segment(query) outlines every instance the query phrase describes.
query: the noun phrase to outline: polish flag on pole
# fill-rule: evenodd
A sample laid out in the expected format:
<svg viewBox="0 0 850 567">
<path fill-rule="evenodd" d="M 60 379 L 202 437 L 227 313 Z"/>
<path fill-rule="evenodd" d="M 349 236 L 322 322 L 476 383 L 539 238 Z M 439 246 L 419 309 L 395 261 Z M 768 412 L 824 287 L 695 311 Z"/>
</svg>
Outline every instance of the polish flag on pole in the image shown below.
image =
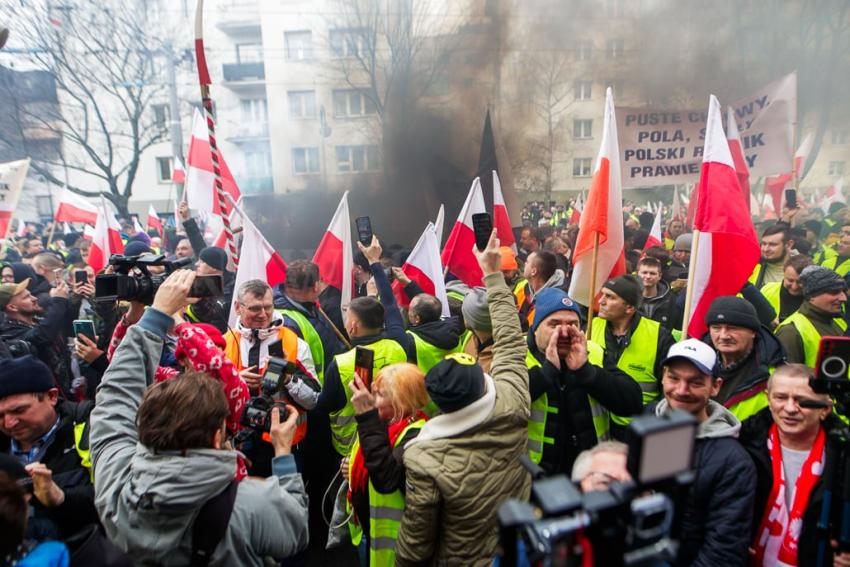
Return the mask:
<svg viewBox="0 0 850 567">
<path fill-rule="evenodd" d="M 348 190 L 343 195 L 336 211 L 313 257 L 313 261 L 319 268 L 321 279 L 329 285 L 337 288 L 342 293 L 341 305 L 344 309 L 351 301 L 352 295 L 352 281 L 353 259 L 350 219 L 348 201 Z"/>
<path fill-rule="evenodd" d="M 497 172 L 493 169 L 493 202 L 494 206 L 493 213 L 493 223 L 497 233 L 501 246 L 510 246 L 516 253 L 516 245 L 511 223 L 509 219 L 507 208 L 504 199 L 501 188 L 501 184 Z"/>
<path fill-rule="evenodd" d="M 444 225 L 444 219 L 445 213 L 444 206 L 445 205 L 441 204 L 435 221 L 434 223 L 435 227 L 435 231 L 437 239 L 438 249 L 440 245 L 441 245 Z"/>
<path fill-rule="evenodd" d="M 272 288 L 284 282 L 286 278 L 287 265 L 282 257 L 265 238 L 253 223 L 244 218 L 242 234 L 242 241 L 239 255 L 240 259 L 235 277 L 234 288 L 238 290 L 243 283 L 253 279 L 257 279 L 267 282 Z M 236 299 L 235 294 L 230 307 L 229 326 L 235 329 L 237 322 L 235 306 Z"/>
<path fill-rule="evenodd" d="M 662 246 L 663 242 L 662 240 L 661 221 L 662 207 L 659 206 L 658 210 L 655 216 L 654 221 L 643 249 L 644 251 L 655 246 Z"/>
<path fill-rule="evenodd" d="M 90 241 L 93 241 L 95 231 L 95 227 L 91 225 L 86 224 L 83 228 L 83 238 Z"/>
<path fill-rule="evenodd" d="M 735 169 L 748 209 L 749 211 L 750 203 L 750 196 L 751 192 L 749 180 L 749 171 L 742 147 L 741 140 L 736 121 L 734 109 L 730 106 L 727 110 L 727 138 Z"/>
<path fill-rule="evenodd" d="M 435 227 L 432 223 L 429 223 L 402 267 L 402 271 L 422 288 L 424 292 L 435 296 L 442 303 L 442 317 L 449 317 L 448 300 L 444 281 L 439 249 Z M 409 302 L 401 284 L 397 280 L 392 283 L 393 290 L 399 304 L 403 307 L 407 307 Z"/>
<path fill-rule="evenodd" d="M 189 146 L 188 161 L 188 171 L 186 175 L 186 182 L 185 195 L 190 207 L 199 211 L 210 212 L 216 214 L 222 214 L 220 205 L 216 196 L 215 182 L 209 140 L 209 134 L 206 122 L 200 111 L 196 109 L 193 120 L 192 135 Z M 233 176 L 228 167 L 221 152 L 219 154 L 223 189 L 237 202 L 240 196 L 240 191 Z"/>
<path fill-rule="evenodd" d="M 674 192 L 673 199 L 671 207 L 671 219 L 677 219 L 683 222 L 684 218 L 682 211 L 682 205 L 680 197 L 678 190 L 678 186 L 674 186 Z"/>
<path fill-rule="evenodd" d="M 699 184 L 695 182 L 692 186 L 689 197 L 687 201 L 687 209 L 685 223 L 686 227 L 693 229 L 696 212 L 696 208 L 698 200 L 699 188 Z"/>
<path fill-rule="evenodd" d="M 582 200 L 582 194 L 580 193 L 577 198 L 573 206 L 571 216 L 569 220 L 569 225 L 579 225 L 581 217 L 581 213 L 584 207 Z"/>
<path fill-rule="evenodd" d="M 834 203 L 839 203 L 846 204 L 846 199 L 843 193 L 843 177 L 841 177 L 831 186 L 827 189 L 820 203 L 820 207 L 824 212 L 828 212 L 830 206 Z"/>
<path fill-rule="evenodd" d="M 795 154 L 794 161 L 794 172 L 797 179 L 802 179 L 805 165 L 813 147 L 813 135 L 810 131 L 804 138 Z"/>
<path fill-rule="evenodd" d="M 148 206 L 149 208 L 147 220 L 147 226 L 158 231 L 161 237 L 164 231 L 164 227 L 162 221 L 158 216 L 152 204 Z"/>
<path fill-rule="evenodd" d="M 120 228 L 114 216 L 108 209 L 105 199 L 101 197 L 102 204 L 98 209 L 97 218 L 92 237 L 92 243 L 89 254 L 88 263 L 93 269 L 97 273 L 106 267 L 111 255 L 123 253 L 124 247 L 120 233 Z"/>
<path fill-rule="evenodd" d="M 0 202 L 0 238 L 5 238 L 10 228 L 12 216 L 16 208 L 26 177 L 30 162 L 29 158 L 20 160 L 0 164 L 0 198 L 3 198 Z"/>
<path fill-rule="evenodd" d="M 760 256 L 759 242 L 749 215 L 748 205 L 741 191 L 730 148 L 723 130 L 721 108 L 715 96 L 711 95 L 710 99 L 694 227 L 694 231 L 686 297 L 683 335 L 700 338 L 706 331 L 705 317 L 710 305 L 717 297 L 737 294 L 750 275 Z"/>
<path fill-rule="evenodd" d="M 616 122 L 612 89 L 608 87 L 606 96 L 601 145 L 599 151 L 585 209 L 581 217 L 574 255 L 574 268 L 568 295 L 575 301 L 586 304 L 592 311 L 595 296 L 607 280 L 625 274 L 621 171 Z"/>
<path fill-rule="evenodd" d="M 475 241 L 472 220 L 473 214 L 485 213 L 486 211 L 479 178 L 475 178 L 457 220 L 448 237 L 441 255 L 442 265 L 450 272 L 468 286 L 473 287 L 481 286 L 483 274 L 472 251 Z"/>
<path fill-rule="evenodd" d="M 98 213 L 98 207 L 79 196 L 64 188 L 59 198 L 58 207 L 54 216 L 54 220 L 58 222 L 78 222 L 94 226 L 96 224 Z"/>
<path fill-rule="evenodd" d="M 175 184 L 182 184 L 186 182 L 186 173 L 184 165 L 180 158 L 174 155 L 173 160 L 172 173 L 172 177 L 171 181 Z"/>
<path fill-rule="evenodd" d="M 810 132 L 805 137 L 798 148 L 795 154 L 794 159 L 793 171 L 791 172 L 765 178 L 764 193 L 770 195 L 777 218 L 781 217 L 783 209 L 785 205 L 785 190 L 795 188 L 794 179 L 801 179 L 802 170 L 805 165 L 813 145 L 813 136 Z"/>
<path fill-rule="evenodd" d="M 144 233 L 146 231 L 145 230 L 140 223 L 138 217 L 134 216 L 133 219 L 134 230 L 138 233 L 140 232 Z"/>
<path fill-rule="evenodd" d="M 27 224 L 24 220 L 19 218 L 18 220 L 16 232 L 16 237 L 22 237 L 26 235 L 27 231 Z"/>
</svg>

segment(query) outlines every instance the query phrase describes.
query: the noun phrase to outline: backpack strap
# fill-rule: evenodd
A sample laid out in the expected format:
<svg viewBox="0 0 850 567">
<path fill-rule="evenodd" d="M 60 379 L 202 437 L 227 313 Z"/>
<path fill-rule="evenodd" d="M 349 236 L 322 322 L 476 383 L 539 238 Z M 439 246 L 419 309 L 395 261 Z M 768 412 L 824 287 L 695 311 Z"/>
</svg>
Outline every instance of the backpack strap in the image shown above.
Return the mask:
<svg viewBox="0 0 850 567">
<path fill-rule="evenodd" d="M 216 548 L 225 535 L 233 509 L 237 492 L 238 484 L 237 480 L 232 480 L 222 492 L 206 501 L 202 507 L 192 526 L 192 534 L 191 567 L 202 567 L 208 565 Z"/>
</svg>

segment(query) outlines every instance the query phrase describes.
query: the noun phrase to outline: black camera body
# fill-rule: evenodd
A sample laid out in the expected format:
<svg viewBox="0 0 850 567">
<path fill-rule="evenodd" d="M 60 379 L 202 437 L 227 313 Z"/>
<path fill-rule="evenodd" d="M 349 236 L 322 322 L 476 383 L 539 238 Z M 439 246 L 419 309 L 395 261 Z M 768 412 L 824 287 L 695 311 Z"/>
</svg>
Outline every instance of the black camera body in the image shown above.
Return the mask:
<svg viewBox="0 0 850 567">
<path fill-rule="evenodd" d="M 264 373 L 261 385 L 261 394 L 250 399 L 245 408 L 240 419 L 240 424 L 261 434 L 270 432 L 271 423 L 271 412 L 275 407 L 279 408 L 281 422 L 288 417 L 287 409 L 285 387 L 291 380 L 293 376 L 292 369 L 295 365 L 280 357 L 271 357 Z"/>
<path fill-rule="evenodd" d="M 127 256 L 115 254 L 110 257 L 109 264 L 114 267 L 114 273 L 97 275 L 95 279 L 95 297 L 98 302 L 109 302 L 122 300 L 129 301 L 137 301 L 145 305 L 151 305 L 156 292 L 159 287 L 172 272 L 191 265 L 192 258 L 182 258 L 175 260 L 166 260 L 165 255 L 144 254 L 135 256 Z M 151 274 L 148 268 L 161 265 L 164 269 L 163 274 Z M 135 269 L 137 273 L 131 273 Z"/>
</svg>

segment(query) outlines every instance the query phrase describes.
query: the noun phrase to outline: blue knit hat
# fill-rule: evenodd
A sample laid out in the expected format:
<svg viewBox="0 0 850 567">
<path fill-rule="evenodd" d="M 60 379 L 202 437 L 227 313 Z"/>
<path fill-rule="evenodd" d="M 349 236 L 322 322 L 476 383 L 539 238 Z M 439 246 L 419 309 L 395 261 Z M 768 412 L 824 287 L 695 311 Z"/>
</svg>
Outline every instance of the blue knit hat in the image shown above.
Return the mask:
<svg viewBox="0 0 850 567">
<path fill-rule="evenodd" d="M 536 331 L 540 323 L 550 315 L 558 311 L 574 311 L 579 317 L 581 321 L 581 311 L 578 304 L 569 297 L 563 290 L 555 288 L 546 288 L 537 293 L 534 300 L 535 306 L 535 312 L 532 327 L 532 332 Z"/>
</svg>

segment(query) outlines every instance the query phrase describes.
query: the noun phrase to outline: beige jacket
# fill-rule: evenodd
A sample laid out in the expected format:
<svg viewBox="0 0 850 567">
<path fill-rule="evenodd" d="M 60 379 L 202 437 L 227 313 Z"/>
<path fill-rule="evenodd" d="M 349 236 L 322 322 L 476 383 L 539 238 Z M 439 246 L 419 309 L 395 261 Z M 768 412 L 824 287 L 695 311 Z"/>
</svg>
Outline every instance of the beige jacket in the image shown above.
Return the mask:
<svg viewBox="0 0 850 567">
<path fill-rule="evenodd" d="M 485 375 L 486 391 L 482 398 L 461 410 L 433 418 L 422 429 L 418 437 L 406 444 L 404 458 L 406 473 L 406 504 L 396 547 L 396 565 L 461 565 L 465 566 L 490 565 L 497 550 L 497 510 L 507 498 L 529 499 L 531 478 L 519 462 L 519 457 L 527 452 L 527 432 L 530 404 L 527 369 L 524 362 L 526 350 L 513 297 L 500 273 L 485 277 L 495 342 L 491 374 Z"/>
</svg>

